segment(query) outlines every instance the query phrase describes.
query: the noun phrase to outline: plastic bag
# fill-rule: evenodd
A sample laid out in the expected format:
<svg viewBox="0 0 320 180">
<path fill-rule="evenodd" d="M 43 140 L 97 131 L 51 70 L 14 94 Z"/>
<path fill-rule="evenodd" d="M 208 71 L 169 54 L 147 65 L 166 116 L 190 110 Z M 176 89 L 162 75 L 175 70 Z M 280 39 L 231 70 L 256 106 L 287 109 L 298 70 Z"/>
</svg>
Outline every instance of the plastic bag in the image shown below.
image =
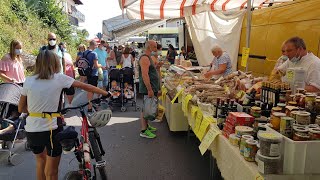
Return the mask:
<svg viewBox="0 0 320 180">
<path fill-rule="evenodd" d="M 103 81 L 104 77 L 103 76 L 103 72 L 102 68 L 98 68 L 98 79 L 99 81 Z"/>
<path fill-rule="evenodd" d="M 155 120 L 156 116 L 157 118 L 158 104 L 158 98 L 154 96 L 155 97 L 149 98 L 148 96 L 144 96 L 144 105 L 143 110 L 144 118 L 147 120 L 151 120 L 151 121 Z"/>
</svg>

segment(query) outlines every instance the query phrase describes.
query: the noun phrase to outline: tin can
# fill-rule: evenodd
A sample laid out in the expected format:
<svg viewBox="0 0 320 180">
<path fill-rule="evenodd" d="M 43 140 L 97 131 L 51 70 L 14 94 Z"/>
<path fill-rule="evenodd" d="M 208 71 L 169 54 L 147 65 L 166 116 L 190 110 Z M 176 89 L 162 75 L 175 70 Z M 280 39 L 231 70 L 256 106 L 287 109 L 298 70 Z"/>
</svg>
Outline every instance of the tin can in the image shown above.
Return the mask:
<svg viewBox="0 0 320 180">
<path fill-rule="evenodd" d="M 320 140 L 320 128 L 313 128 L 309 129 L 309 135 L 311 140 Z"/>
<path fill-rule="evenodd" d="M 307 94 L 305 98 L 305 107 L 307 111 L 311 111 L 315 108 L 314 107 L 316 100 L 316 95 L 314 94 Z"/>
<path fill-rule="evenodd" d="M 310 118 L 311 113 L 304 111 L 298 111 L 296 115 L 296 120 L 298 124 L 307 125 L 311 124 L 310 123 L 310 120 L 311 116 Z"/>
<path fill-rule="evenodd" d="M 292 133 L 293 129 L 293 125 L 294 119 L 290 117 L 281 117 L 280 128 L 280 133 L 287 137 L 291 138 L 293 134 Z"/>
<path fill-rule="evenodd" d="M 255 157 L 257 152 L 257 146 L 258 142 L 257 141 L 252 139 L 248 139 L 247 141 L 246 139 L 246 142 L 244 150 L 244 159 L 248 161 L 253 162 L 255 161 Z"/>
<path fill-rule="evenodd" d="M 310 139 L 309 130 L 307 128 L 301 127 L 294 127 L 293 130 L 294 128 L 293 140 L 296 141 L 308 141 Z"/>
<path fill-rule="evenodd" d="M 249 135 L 244 135 L 241 137 L 240 144 L 240 154 L 243 155 L 244 155 L 244 149 L 246 145 L 246 140 L 250 140 L 249 139 L 253 140 L 254 139 L 253 136 Z"/>
</svg>

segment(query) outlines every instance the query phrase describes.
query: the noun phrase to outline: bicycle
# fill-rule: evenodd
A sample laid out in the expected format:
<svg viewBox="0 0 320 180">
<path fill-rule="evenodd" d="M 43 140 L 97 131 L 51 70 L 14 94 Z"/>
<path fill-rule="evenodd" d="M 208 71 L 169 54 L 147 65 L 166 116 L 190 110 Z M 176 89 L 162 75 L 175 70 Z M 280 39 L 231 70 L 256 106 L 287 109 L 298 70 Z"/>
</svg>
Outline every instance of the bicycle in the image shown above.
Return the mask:
<svg viewBox="0 0 320 180">
<path fill-rule="evenodd" d="M 105 155 L 105 153 L 100 139 L 100 135 L 95 127 L 89 125 L 87 116 L 83 108 L 89 104 L 89 102 L 76 107 L 71 107 L 65 108 L 61 110 L 61 114 L 65 114 L 70 110 L 78 109 L 80 111 L 82 120 L 81 133 L 80 140 L 78 137 L 75 139 L 65 139 L 60 142 L 63 148 L 63 143 L 62 141 L 66 140 L 73 141 L 73 145 L 75 149 L 74 153 L 79 163 L 79 170 L 68 172 L 63 179 L 68 180 L 94 180 L 97 178 L 96 167 L 99 171 L 100 175 L 103 180 L 107 180 L 107 173 L 105 167 L 107 162 L 101 158 Z M 103 98 L 98 98 L 91 101 L 92 104 L 98 102 Z M 110 112 L 108 115 L 108 120 L 110 120 L 111 116 L 111 110 L 106 110 Z M 92 159 L 95 159 L 96 163 L 92 165 L 91 162 Z M 93 169 L 93 174 L 91 173 Z"/>
</svg>

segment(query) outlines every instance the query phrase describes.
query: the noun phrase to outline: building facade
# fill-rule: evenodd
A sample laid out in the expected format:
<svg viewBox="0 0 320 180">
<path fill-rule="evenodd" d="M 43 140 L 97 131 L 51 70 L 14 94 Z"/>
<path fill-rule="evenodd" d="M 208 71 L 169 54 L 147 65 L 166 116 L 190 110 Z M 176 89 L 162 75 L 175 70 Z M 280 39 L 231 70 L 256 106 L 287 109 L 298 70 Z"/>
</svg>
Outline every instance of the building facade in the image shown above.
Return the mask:
<svg viewBox="0 0 320 180">
<path fill-rule="evenodd" d="M 79 26 L 79 23 L 81 23 L 85 22 L 85 15 L 79 11 L 79 10 L 75 7 L 79 5 L 83 5 L 83 4 L 81 0 L 57 0 L 58 4 L 62 9 L 68 16 L 70 23 L 75 26 Z"/>
</svg>

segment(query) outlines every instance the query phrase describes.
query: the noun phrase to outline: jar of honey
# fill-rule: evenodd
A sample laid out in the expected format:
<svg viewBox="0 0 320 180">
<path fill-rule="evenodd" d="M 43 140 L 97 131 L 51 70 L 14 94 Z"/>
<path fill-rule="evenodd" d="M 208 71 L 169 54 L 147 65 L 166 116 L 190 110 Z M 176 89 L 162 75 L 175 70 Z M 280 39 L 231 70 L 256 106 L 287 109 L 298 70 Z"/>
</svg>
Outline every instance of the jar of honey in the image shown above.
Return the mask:
<svg viewBox="0 0 320 180">
<path fill-rule="evenodd" d="M 309 129 L 309 135 L 311 140 L 320 140 L 320 128 L 313 128 Z"/>
<path fill-rule="evenodd" d="M 285 113 L 275 112 L 274 114 L 273 112 L 270 120 L 271 125 L 272 124 L 274 130 L 275 130 L 279 131 L 280 129 L 280 127 L 281 117 L 285 117 L 286 115 Z"/>
</svg>

